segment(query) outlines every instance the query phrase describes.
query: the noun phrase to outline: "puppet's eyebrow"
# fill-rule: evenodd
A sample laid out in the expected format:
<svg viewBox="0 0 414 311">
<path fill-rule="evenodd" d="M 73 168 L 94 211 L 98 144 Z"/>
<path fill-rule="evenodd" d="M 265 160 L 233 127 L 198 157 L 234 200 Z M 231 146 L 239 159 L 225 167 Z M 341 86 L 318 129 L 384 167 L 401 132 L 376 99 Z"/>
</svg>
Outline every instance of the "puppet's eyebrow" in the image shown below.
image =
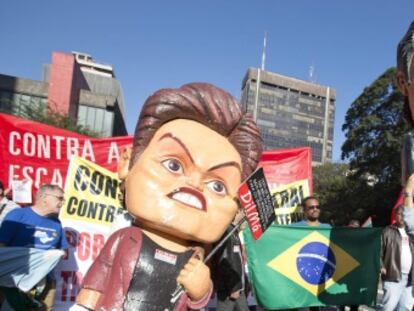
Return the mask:
<svg viewBox="0 0 414 311">
<path fill-rule="evenodd" d="M 166 134 L 162 135 L 158 141 L 160 141 L 166 138 L 170 138 L 177 142 L 183 149 L 189 158 L 192 163 L 194 163 L 194 161 L 188 149 L 185 145 L 180 139 L 176 137 L 171 133 L 164 133 Z"/>
<path fill-rule="evenodd" d="M 220 164 L 216 165 L 208 169 L 208 171 L 216 170 L 217 169 L 228 166 L 232 166 L 238 169 L 240 172 L 241 174 L 241 168 L 239 164 L 239 163 L 232 161 L 228 162 L 227 162 Z"/>
</svg>

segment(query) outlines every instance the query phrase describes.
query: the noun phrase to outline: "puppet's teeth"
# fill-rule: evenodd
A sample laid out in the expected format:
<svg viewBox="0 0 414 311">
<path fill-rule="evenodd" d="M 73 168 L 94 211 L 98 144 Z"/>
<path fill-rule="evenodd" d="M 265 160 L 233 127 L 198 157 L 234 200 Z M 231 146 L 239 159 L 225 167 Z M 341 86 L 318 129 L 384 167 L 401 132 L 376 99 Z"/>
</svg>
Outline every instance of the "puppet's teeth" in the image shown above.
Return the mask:
<svg viewBox="0 0 414 311">
<path fill-rule="evenodd" d="M 198 209 L 202 209 L 202 204 L 199 199 L 195 196 L 191 194 L 183 192 L 176 192 L 178 193 L 174 193 L 172 197 L 173 199 Z"/>
</svg>

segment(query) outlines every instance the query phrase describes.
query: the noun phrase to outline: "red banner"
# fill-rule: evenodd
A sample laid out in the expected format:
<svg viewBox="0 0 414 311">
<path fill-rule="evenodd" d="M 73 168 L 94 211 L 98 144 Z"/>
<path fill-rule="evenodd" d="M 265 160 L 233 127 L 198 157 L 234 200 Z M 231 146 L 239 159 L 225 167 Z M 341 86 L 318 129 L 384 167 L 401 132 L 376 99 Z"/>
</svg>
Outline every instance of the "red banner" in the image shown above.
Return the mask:
<svg viewBox="0 0 414 311">
<path fill-rule="evenodd" d="M 311 152 L 311 148 L 307 147 L 298 147 L 300 148 L 283 149 L 267 151 L 263 152 L 261 159 L 260 166 L 262 166 L 270 189 L 274 189 L 281 185 L 292 183 L 292 182 L 305 179 L 309 180 L 310 191 L 312 194 L 312 170 L 311 161 L 312 157 Z"/>
<path fill-rule="evenodd" d="M 302 219 L 302 214 L 301 203 L 304 198 L 312 194 L 312 181 L 311 148 L 307 147 L 301 147 L 299 148 L 285 149 L 266 151 L 263 153 L 260 164 L 263 167 L 265 176 L 269 185 L 269 188 L 272 195 L 276 214 L 276 223 L 281 224 L 287 224 L 298 221 Z"/>
<path fill-rule="evenodd" d="M 63 188 L 70 159 L 72 155 L 77 155 L 85 159 L 98 164 L 112 171 L 116 171 L 119 155 L 122 148 L 132 143 L 132 136 L 97 139 L 84 136 L 65 130 L 9 115 L 0 113 L 0 180 L 10 187 L 11 180 L 19 180 L 26 179 L 32 181 L 35 189 L 41 184 L 48 183 L 58 184 Z M 312 193 L 311 149 L 306 147 L 268 151 L 264 152 L 260 164 L 264 170 L 275 204 L 275 209 L 278 216 L 277 223 L 288 223 L 301 216 L 295 214 L 300 213 L 299 204 L 302 198 Z M 282 215 L 295 215 L 287 217 Z"/>
<path fill-rule="evenodd" d="M 57 184 L 63 188 L 69 162 L 72 155 L 77 155 L 100 165 L 112 171 L 116 171 L 120 153 L 123 147 L 132 144 L 132 136 L 97 139 L 81 135 L 65 130 L 9 115 L 0 113 L 0 180 L 11 186 L 11 181 L 25 179 L 33 181 L 34 188 L 38 188 L 41 184 L 48 183 Z"/>
</svg>

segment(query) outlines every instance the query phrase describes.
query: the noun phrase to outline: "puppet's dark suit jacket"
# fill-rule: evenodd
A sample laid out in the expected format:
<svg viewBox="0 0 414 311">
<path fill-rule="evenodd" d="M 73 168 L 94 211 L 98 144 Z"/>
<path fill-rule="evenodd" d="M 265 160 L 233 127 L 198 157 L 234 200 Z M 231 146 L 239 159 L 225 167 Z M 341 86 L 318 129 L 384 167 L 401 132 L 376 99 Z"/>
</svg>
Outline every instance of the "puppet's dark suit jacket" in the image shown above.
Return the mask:
<svg viewBox="0 0 414 311">
<path fill-rule="evenodd" d="M 96 306 L 95 310 L 123 310 L 123 306 L 141 249 L 143 239 L 140 228 L 132 226 L 117 231 L 111 235 L 101 252 L 88 271 L 83 281 L 82 288 L 94 290 L 100 292 L 101 296 Z M 212 287 L 208 294 L 200 300 L 195 302 L 191 301 L 186 294 L 182 295 L 175 309 L 178 311 L 185 311 L 188 307 L 192 309 L 197 309 L 202 308 L 207 305 L 211 294 Z"/>
</svg>

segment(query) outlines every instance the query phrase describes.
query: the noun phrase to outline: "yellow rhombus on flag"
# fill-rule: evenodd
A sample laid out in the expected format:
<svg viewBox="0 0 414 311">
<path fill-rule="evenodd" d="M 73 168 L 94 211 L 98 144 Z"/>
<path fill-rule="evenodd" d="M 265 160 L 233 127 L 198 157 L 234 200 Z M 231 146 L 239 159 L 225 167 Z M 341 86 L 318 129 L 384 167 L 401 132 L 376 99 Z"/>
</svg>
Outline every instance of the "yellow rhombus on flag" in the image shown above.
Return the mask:
<svg viewBox="0 0 414 311">
<path fill-rule="evenodd" d="M 290 247 L 285 251 L 267 263 L 268 266 L 291 280 L 308 291 L 316 297 L 322 292 L 327 289 L 361 264 L 341 248 L 318 232 L 313 232 Z M 321 255 L 314 252 L 306 252 L 306 245 L 325 245 L 331 252 L 332 256 Z M 318 266 L 307 264 L 305 260 L 311 258 L 316 259 L 321 262 L 322 269 Z M 327 275 L 324 283 L 311 281 L 316 279 L 320 280 L 323 273 Z M 325 271 L 326 267 L 334 274 L 330 274 Z"/>
</svg>

